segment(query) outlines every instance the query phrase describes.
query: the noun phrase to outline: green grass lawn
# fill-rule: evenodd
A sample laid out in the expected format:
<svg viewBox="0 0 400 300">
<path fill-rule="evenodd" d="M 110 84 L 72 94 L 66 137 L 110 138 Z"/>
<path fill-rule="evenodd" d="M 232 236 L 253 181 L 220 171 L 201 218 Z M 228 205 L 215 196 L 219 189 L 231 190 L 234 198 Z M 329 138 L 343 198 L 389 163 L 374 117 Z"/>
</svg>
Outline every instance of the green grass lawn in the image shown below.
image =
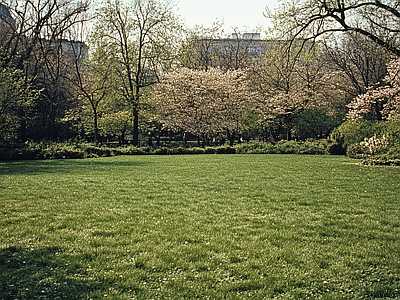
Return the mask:
<svg viewBox="0 0 400 300">
<path fill-rule="evenodd" d="M 97 159 L 0 162 L 0 299 L 205 299 L 349 299 L 400 298 L 400 167 L 369 167 L 357 165 L 359 161 L 333 156 L 255 155 L 183 155 L 179 156 L 123 156 Z"/>
</svg>

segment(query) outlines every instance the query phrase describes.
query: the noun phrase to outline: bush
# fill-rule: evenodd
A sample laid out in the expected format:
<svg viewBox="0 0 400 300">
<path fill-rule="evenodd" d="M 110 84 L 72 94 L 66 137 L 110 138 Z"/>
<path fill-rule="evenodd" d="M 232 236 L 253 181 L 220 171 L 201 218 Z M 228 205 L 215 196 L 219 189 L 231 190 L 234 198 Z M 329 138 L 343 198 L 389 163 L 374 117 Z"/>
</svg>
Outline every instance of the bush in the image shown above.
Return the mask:
<svg viewBox="0 0 400 300">
<path fill-rule="evenodd" d="M 400 166 L 400 159 L 393 159 L 387 160 L 383 159 L 371 158 L 367 158 L 369 159 L 364 159 L 362 162 L 362 164 L 371 166 L 372 165 L 379 165 L 396 166 Z"/>
<path fill-rule="evenodd" d="M 369 121 L 362 119 L 360 119 L 356 121 L 349 120 L 345 122 L 338 127 L 333 130 L 329 138 L 329 139 L 333 144 L 337 144 L 341 146 L 346 150 L 350 145 L 362 142 L 366 138 L 370 138 L 375 135 L 379 137 L 389 134 L 389 146 L 400 146 L 400 121 Z"/>
<path fill-rule="evenodd" d="M 364 147 L 359 143 L 356 143 L 351 145 L 347 148 L 346 155 L 348 157 L 357 159 L 364 158 L 368 156 L 367 149 Z"/>
<path fill-rule="evenodd" d="M 290 141 L 282 140 L 277 143 L 275 147 L 278 154 L 280 153 L 285 154 L 294 154 L 299 152 L 299 150 L 300 144 L 295 141 Z"/>
<path fill-rule="evenodd" d="M 336 127 L 340 125 L 343 121 L 344 114 L 340 114 L 336 117 L 328 116 L 325 110 L 315 108 L 313 109 L 307 109 L 298 114 L 295 118 L 294 122 L 294 126 L 292 130 L 296 137 L 302 140 L 309 138 L 318 138 L 327 137 L 332 131 Z"/>
<path fill-rule="evenodd" d="M 395 159 L 399 153 L 398 149 L 400 148 L 400 121 L 369 121 L 361 119 L 356 121 L 347 121 L 333 131 L 329 139 L 332 144 L 326 148 L 330 154 L 335 154 L 336 151 L 340 153 L 345 150 L 347 156 L 354 158 L 368 158 L 369 163 L 372 159 L 376 164 L 378 160 L 380 165 L 384 161 L 389 161 L 391 156 L 392 156 L 391 160 Z"/>
<path fill-rule="evenodd" d="M 168 154 L 169 150 L 168 148 L 164 147 L 157 149 L 153 152 L 153 154 L 160 155 L 164 155 Z"/>
<path fill-rule="evenodd" d="M 329 143 L 326 148 L 326 152 L 329 154 L 334 155 L 345 155 L 346 153 L 346 149 L 340 144 L 336 142 L 332 142 L 334 143 Z"/>
<path fill-rule="evenodd" d="M 189 154 L 203 154 L 205 153 L 204 148 L 196 147 L 192 147 L 194 148 L 190 148 L 186 149 L 186 153 Z"/>
<path fill-rule="evenodd" d="M 216 149 L 216 153 L 219 154 L 234 154 L 236 153 L 236 149 L 232 147 L 228 146 L 220 146 L 222 147 L 217 147 Z"/>
<path fill-rule="evenodd" d="M 207 147 L 204 149 L 204 153 L 207 154 L 216 154 L 216 149 L 212 147 Z"/>
<path fill-rule="evenodd" d="M 351 145 L 363 141 L 365 137 L 369 137 L 375 134 L 373 129 L 374 125 L 374 121 L 369 121 L 362 119 L 356 121 L 348 120 L 340 125 L 340 126 L 334 129 L 328 139 L 334 144 L 338 144 L 345 150 Z"/>
<path fill-rule="evenodd" d="M 275 154 L 283 153 L 288 154 L 327 154 L 328 144 L 327 140 L 319 141 L 309 141 L 304 142 L 290 141 L 281 141 L 277 144 L 265 143 L 245 143 L 237 145 L 234 147 L 227 146 L 211 147 L 202 148 L 198 147 L 187 148 L 181 147 L 172 147 L 174 148 L 164 147 L 156 149 L 149 147 L 137 147 L 133 146 L 113 147 L 112 148 L 96 144 L 86 143 L 81 144 L 68 142 L 62 143 L 31 143 L 7 145 L 0 145 L 0 159 L 5 160 L 44 159 L 77 158 L 89 158 L 104 157 L 118 155 L 167 155 L 190 154 Z"/>
</svg>

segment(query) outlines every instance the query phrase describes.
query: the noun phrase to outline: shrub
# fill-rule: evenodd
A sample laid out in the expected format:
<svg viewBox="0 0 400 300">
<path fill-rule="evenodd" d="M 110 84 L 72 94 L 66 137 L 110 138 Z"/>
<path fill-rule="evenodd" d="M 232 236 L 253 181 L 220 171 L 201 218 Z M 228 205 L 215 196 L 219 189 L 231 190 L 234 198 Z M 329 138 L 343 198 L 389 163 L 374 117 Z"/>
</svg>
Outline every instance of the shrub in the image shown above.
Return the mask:
<svg viewBox="0 0 400 300">
<path fill-rule="evenodd" d="M 367 158 L 369 159 L 364 159 L 362 162 L 362 164 L 367 165 L 379 165 L 396 166 L 400 166 L 400 159 L 392 159 L 388 160 L 376 158 Z"/>
<path fill-rule="evenodd" d="M 216 149 L 212 147 L 207 147 L 204 149 L 204 153 L 207 154 L 216 154 Z"/>
<path fill-rule="evenodd" d="M 328 144 L 326 148 L 326 152 L 327 154 L 336 155 L 344 155 L 346 154 L 346 150 L 341 143 L 333 142 Z"/>
<path fill-rule="evenodd" d="M 299 148 L 299 144 L 295 141 L 290 141 L 282 140 L 277 143 L 275 147 L 276 147 L 276 149 L 277 153 L 288 154 L 292 154 L 297 153 Z"/>
<path fill-rule="evenodd" d="M 352 144 L 359 143 L 364 140 L 365 137 L 371 136 L 374 134 L 373 129 L 373 121 L 369 121 L 362 119 L 356 120 L 358 121 L 349 120 L 343 123 L 338 127 L 333 130 L 329 138 L 334 145 L 335 143 L 341 146 L 345 149 Z"/>
<path fill-rule="evenodd" d="M 169 150 L 168 148 L 164 147 L 157 149 L 153 151 L 153 154 L 158 155 L 164 155 L 168 154 Z"/>
<path fill-rule="evenodd" d="M 235 153 L 239 154 L 243 154 L 260 153 L 262 152 L 262 148 L 263 149 L 269 144 L 259 143 L 244 143 L 235 146 L 234 145 Z"/>
<path fill-rule="evenodd" d="M 204 148 L 196 147 L 192 147 L 194 148 L 190 148 L 186 149 L 186 153 L 189 154 L 203 154 L 205 153 L 205 149 Z"/>
<path fill-rule="evenodd" d="M 138 147 L 132 146 L 108 147 L 96 144 L 86 143 L 81 144 L 68 142 L 62 143 L 31 143 L 7 145 L 0 145 L 0 159 L 5 160 L 40 159 L 79 158 L 90 158 L 103 157 L 117 155 L 147 155 L 151 154 L 156 155 L 196 154 L 277 154 L 281 153 L 290 154 L 327 154 L 326 149 L 329 148 L 329 144 L 325 139 L 322 142 L 310 140 L 305 142 L 289 141 L 281 141 L 276 144 L 255 142 L 253 143 L 244 143 L 231 147 L 227 145 L 223 146 L 202 148 L 198 147 L 187 148 L 181 147 L 164 147 L 157 149 L 150 147 Z"/>
<path fill-rule="evenodd" d="M 236 149 L 232 147 L 228 146 L 220 146 L 222 147 L 217 147 L 216 149 L 216 153 L 219 154 L 234 154 L 236 153 Z"/>
<path fill-rule="evenodd" d="M 354 143 L 356 144 L 353 144 L 348 147 L 347 148 L 346 154 L 348 157 L 357 159 L 361 158 L 365 158 L 368 154 L 366 153 L 367 151 L 368 150 L 359 143 Z"/>
<path fill-rule="evenodd" d="M 354 121 L 348 120 L 333 130 L 329 138 L 332 143 L 336 143 L 341 146 L 345 149 L 353 144 L 362 142 L 365 138 L 369 138 L 375 135 L 381 137 L 384 135 L 389 135 L 389 139 L 388 142 L 390 146 L 395 146 L 400 145 L 400 121 L 369 121 L 362 119 Z"/>
<path fill-rule="evenodd" d="M 387 148 L 389 144 L 388 139 L 389 141 L 389 136 L 387 135 L 383 135 L 382 138 L 377 138 L 376 133 L 373 137 L 369 138 L 365 138 L 364 141 L 360 143 L 361 146 L 367 149 L 370 155 L 373 155 L 379 151 L 383 151 Z"/>
</svg>

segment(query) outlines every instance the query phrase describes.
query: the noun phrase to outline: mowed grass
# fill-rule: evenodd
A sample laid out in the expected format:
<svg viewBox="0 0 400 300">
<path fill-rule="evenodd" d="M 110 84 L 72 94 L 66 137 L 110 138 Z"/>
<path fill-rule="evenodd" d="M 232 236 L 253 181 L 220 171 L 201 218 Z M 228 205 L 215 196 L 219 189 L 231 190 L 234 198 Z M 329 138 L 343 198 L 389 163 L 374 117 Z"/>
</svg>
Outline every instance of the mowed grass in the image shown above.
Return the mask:
<svg viewBox="0 0 400 300">
<path fill-rule="evenodd" d="M 124 156 L 96 159 L 11 162 L 0 162 L 0 299 L 289 299 L 349 299 L 400 298 L 400 167 L 368 167 L 358 165 L 356 160 L 331 156 L 261 155 L 183 155 L 179 156 Z"/>
</svg>

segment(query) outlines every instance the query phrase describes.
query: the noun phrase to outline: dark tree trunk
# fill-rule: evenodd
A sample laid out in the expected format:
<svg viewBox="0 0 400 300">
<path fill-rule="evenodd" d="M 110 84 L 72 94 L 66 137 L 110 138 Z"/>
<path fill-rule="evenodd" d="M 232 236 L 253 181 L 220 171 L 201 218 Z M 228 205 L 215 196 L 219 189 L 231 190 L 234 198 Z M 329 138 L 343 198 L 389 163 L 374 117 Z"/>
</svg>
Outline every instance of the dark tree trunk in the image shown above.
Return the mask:
<svg viewBox="0 0 400 300">
<path fill-rule="evenodd" d="M 139 144 L 139 119 L 137 110 L 136 109 L 133 113 L 133 144 L 134 146 L 138 146 Z"/>
</svg>

